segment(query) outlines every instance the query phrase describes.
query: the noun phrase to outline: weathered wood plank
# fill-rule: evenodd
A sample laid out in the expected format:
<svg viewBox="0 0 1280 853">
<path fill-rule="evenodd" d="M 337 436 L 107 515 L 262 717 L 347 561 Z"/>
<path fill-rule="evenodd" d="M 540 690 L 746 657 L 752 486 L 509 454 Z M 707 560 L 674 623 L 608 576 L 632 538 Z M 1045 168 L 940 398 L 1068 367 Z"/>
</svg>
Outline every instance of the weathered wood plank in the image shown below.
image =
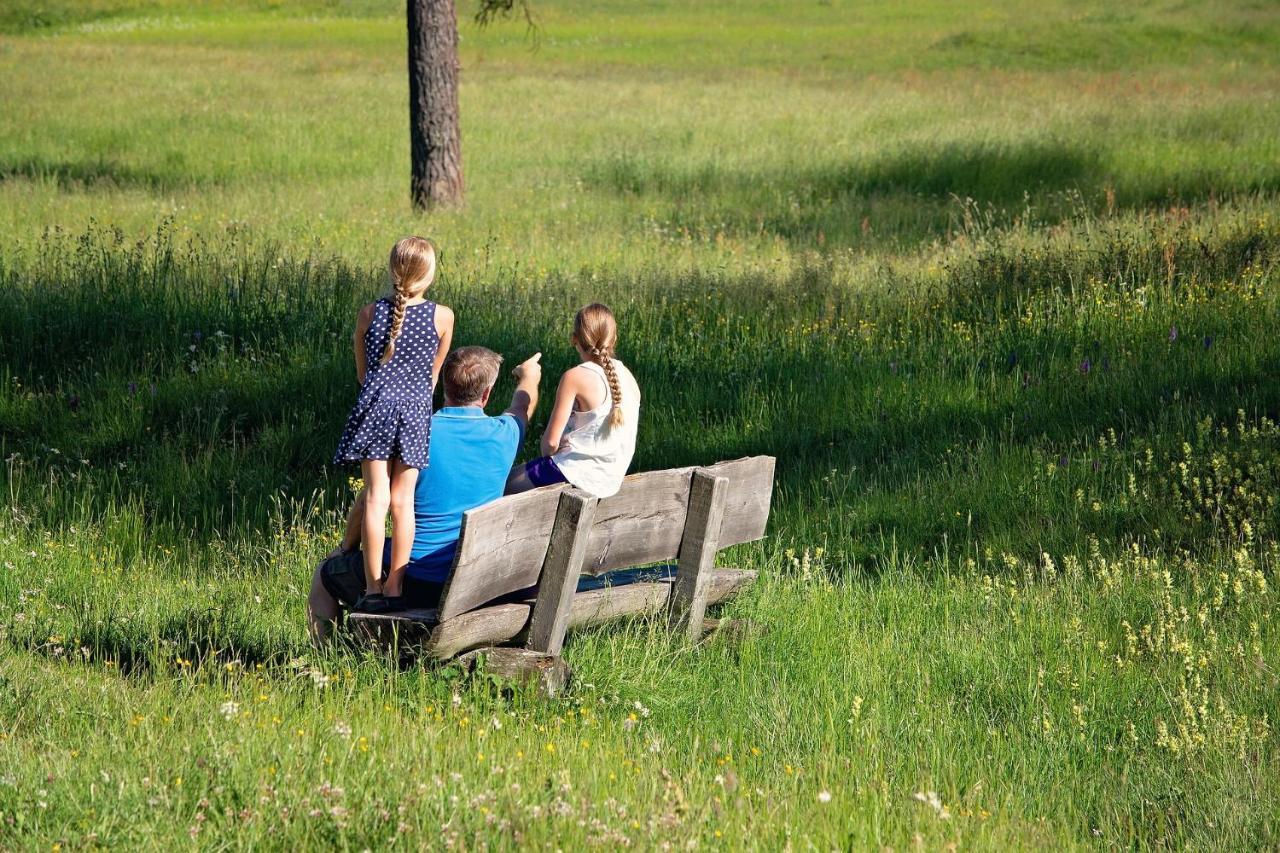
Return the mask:
<svg viewBox="0 0 1280 853">
<path fill-rule="evenodd" d="M 351 614 L 348 619 L 353 628 L 368 637 L 389 636 L 393 627 L 398 628 L 401 648 L 415 646 L 420 655 L 448 659 L 466 650 L 510 642 L 526 629 L 530 616 L 532 600 L 492 606 L 462 614 L 437 625 L 431 611 L 409 611 L 391 614 Z M 672 579 L 603 588 L 576 594 L 572 603 L 568 624 L 572 628 L 598 624 L 622 617 L 656 614 L 667 608 L 672 585 Z M 717 567 L 709 573 L 707 600 L 710 605 L 727 600 L 756 579 L 756 571 Z M 410 637 L 420 638 L 412 643 Z"/>
<path fill-rule="evenodd" d="M 583 573 L 599 575 L 615 569 L 674 559 L 678 551 L 684 516 L 687 510 L 691 469 L 683 469 L 647 472 L 627 478 L 618 493 L 600 501 L 590 538 Z"/>
<path fill-rule="evenodd" d="M 723 462 L 702 469 L 713 475 L 727 479 L 728 483 L 723 519 L 719 533 L 719 547 L 723 548 L 764 538 L 771 507 L 776 460 L 769 456 L 758 456 Z"/>
<path fill-rule="evenodd" d="M 442 621 L 508 594 L 537 585 L 547 552 L 562 487 L 550 487 L 500 499 L 466 513 L 454 568 L 440 607 Z M 689 484 L 694 468 L 639 473 L 628 477 L 619 493 L 600 501 L 588 543 L 583 572 L 596 575 L 619 568 L 674 559 L 678 554 L 687 511 Z M 716 464 L 704 469 L 729 481 L 720 539 L 721 548 L 763 537 L 770 510 L 775 460 L 771 457 L 753 457 Z"/>
<path fill-rule="evenodd" d="M 574 628 L 600 624 L 622 617 L 660 613 L 668 606 L 674 578 L 654 582 L 643 582 L 579 593 L 575 596 L 570 614 L 569 627 Z M 754 581 L 757 576 L 755 570 L 726 569 L 712 569 L 707 580 L 707 601 L 709 605 L 723 602 Z"/>
<path fill-rule="evenodd" d="M 560 492 L 557 515 L 539 582 L 538 591 L 531 618 L 527 646 L 529 650 L 551 655 L 559 654 L 567 627 L 570 608 L 582 567 L 588 539 L 599 501 L 575 488 Z"/>
<path fill-rule="evenodd" d="M 355 635 L 364 639 L 381 648 L 388 649 L 396 647 L 409 648 L 420 646 L 428 640 L 432 630 L 438 622 L 436 609 L 406 611 L 390 614 L 350 613 L 347 618 L 347 625 Z"/>
<path fill-rule="evenodd" d="M 562 487 L 553 487 L 505 497 L 464 513 L 458 548 L 450 577 L 443 591 L 440 608 L 442 621 L 505 595 L 536 585 L 546 554 Z"/>
<path fill-rule="evenodd" d="M 583 573 L 596 575 L 621 568 L 674 559 L 678 555 L 688 507 L 691 478 L 696 468 L 681 468 L 629 476 L 617 495 L 601 500 L 587 553 Z M 763 537 L 771 505 L 775 460 L 771 457 L 752 457 L 720 463 L 704 469 L 729 481 L 720 541 L 721 548 Z"/>
<path fill-rule="evenodd" d="M 700 636 L 702 621 L 706 611 L 709 574 L 714 565 L 729 486 L 729 479 L 700 469 L 692 475 L 688 513 L 679 555 L 677 572 L 670 598 L 669 623 L 673 630 L 684 634 L 693 642 Z"/>
<path fill-rule="evenodd" d="M 529 650 L 506 647 L 486 647 L 465 653 L 458 658 L 458 663 L 469 671 L 479 671 L 511 681 L 525 687 L 531 687 L 544 697 L 553 698 L 567 688 L 572 676 L 572 670 L 561 657 Z"/>
<path fill-rule="evenodd" d="M 462 614 L 439 624 L 431 633 L 428 640 L 422 645 L 422 653 L 426 656 L 441 659 L 451 658 L 464 651 L 485 646 L 502 644 L 510 641 L 526 628 L 531 611 L 531 603 L 512 603 L 488 607 Z"/>
</svg>

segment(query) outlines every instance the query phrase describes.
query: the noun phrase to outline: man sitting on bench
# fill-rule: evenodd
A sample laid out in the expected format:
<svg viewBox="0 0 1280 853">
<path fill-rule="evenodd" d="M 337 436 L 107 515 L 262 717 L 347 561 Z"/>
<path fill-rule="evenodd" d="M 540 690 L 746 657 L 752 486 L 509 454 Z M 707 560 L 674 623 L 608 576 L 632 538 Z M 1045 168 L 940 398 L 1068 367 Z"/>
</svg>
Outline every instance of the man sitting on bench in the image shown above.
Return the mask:
<svg viewBox="0 0 1280 853">
<path fill-rule="evenodd" d="M 451 351 L 442 366 L 440 376 L 444 390 L 444 405 L 433 416 L 428 468 L 421 470 L 414 493 L 415 535 L 410 561 L 403 571 L 392 574 L 384 567 L 383 588 L 389 598 L 398 591 L 388 610 L 435 608 L 452 566 L 464 512 L 501 497 L 511 468 L 537 403 L 541 372 L 539 352 L 515 368 L 516 388 L 509 408 L 499 417 L 486 416 L 484 410 L 498 375 L 502 356 L 483 347 L 471 346 Z M 342 545 L 320 563 L 314 574 L 308 599 L 308 628 L 314 643 L 326 640 L 343 607 L 354 608 L 365 591 L 364 561 L 359 549 L 365 496 L 362 490 L 351 511 Z"/>
</svg>

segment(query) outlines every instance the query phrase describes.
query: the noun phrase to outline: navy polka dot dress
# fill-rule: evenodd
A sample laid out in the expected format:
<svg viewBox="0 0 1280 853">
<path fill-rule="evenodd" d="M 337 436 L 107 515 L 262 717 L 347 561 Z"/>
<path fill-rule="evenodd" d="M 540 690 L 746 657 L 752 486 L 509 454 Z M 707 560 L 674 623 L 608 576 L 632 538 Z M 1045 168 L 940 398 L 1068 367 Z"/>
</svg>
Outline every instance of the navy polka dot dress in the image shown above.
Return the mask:
<svg viewBox="0 0 1280 853">
<path fill-rule="evenodd" d="M 408 467 L 427 468 L 433 391 L 432 370 L 440 342 L 435 323 L 435 303 L 429 301 L 406 307 L 404 320 L 391 360 L 383 365 L 380 360 L 390 334 L 392 307 L 391 300 L 382 299 L 374 303 L 374 315 L 364 337 L 367 371 L 357 402 L 350 415 L 334 458 L 334 463 L 398 459 Z"/>
</svg>

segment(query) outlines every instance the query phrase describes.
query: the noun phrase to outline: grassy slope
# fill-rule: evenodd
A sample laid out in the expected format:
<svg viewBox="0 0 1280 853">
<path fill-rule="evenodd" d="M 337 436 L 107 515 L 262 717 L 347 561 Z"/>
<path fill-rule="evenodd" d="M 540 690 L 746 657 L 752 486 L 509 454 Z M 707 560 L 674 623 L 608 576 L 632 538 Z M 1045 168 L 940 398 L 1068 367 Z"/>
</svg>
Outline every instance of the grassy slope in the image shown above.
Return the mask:
<svg viewBox="0 0 1280 853">
<path fill-rule="evenodd" d="M 1276 17 L 1262 4 L 1156 6 L 1119 15 L 1096 6 L 818 5 L 540 4 L 542 47 L 530 53 L 518 24 L 463 32 L 470 208 L 422 222 L 405 211 L 400 25 L 384 3 L 19 3 L 2 16 L 0 173 L 0 443 L 8 512 L 0 526 L 0 846 L 301 843 L 358 846 L 438 838 L 606 841 L 744 846 L 1015 845 L 1264 846 L 1277 840 L 1275 564 L 1280 447 L 1276 313 Z M 761 587 L 731 608 L 762 628 L 741 644 L 674 650 L 647 623 L 579 636 L 567 651 L 585 684 L 562 703 L 511 702 L 449 674 L 391 674 L 382 661 L 307 652 L 297 612 L 311 563 L 332 537 L 347 485 L 324 465 L 349 399 L 346 329 L 391 234 L 427 227 L 446 247 L 440 298 L 458 308 L 466 338 L 514 355 L 543 348 L 551 372 L 565 368 L 565 318 L 586 297 L 612 301 L 648 402 L 640 468 L 768 451 L 781 457 L 773 536 L 727 558 L 764 571 Z M 938 791 L 949 819 L 910 796 Z"/>
</svg>

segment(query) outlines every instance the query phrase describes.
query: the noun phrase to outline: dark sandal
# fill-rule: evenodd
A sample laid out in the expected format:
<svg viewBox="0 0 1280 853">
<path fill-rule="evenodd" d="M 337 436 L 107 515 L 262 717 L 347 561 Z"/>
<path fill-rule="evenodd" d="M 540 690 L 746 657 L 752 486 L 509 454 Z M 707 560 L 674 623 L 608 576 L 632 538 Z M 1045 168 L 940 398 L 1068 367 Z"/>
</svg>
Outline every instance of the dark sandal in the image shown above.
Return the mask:
<svg viewBox="0 0 1280 853">
<path fill-rule="evenodd" d="M 369 593 L 361 596 L 356 602 L 352 609 L 355 612 L 378 615 L 392 611 L 391 603 L 399 599 L 389 599 L 380 593 Z"/>
</svg>

